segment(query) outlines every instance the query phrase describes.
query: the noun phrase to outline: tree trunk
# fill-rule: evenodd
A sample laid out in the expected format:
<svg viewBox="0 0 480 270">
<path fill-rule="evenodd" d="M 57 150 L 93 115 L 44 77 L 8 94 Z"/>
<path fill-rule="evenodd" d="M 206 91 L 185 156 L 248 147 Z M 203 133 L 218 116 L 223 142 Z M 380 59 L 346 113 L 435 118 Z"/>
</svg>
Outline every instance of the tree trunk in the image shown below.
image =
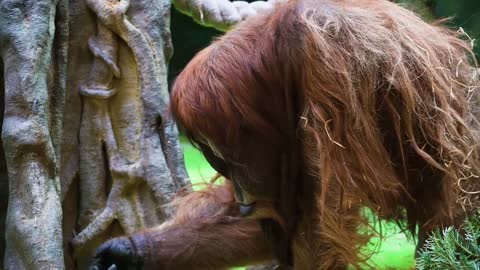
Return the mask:
<svg viewBox="0 0 480 270">
<path fill-rule="evenodd" d="M 6 166 L 5 156 L 2 143 L 0 144 L 0 269 L 3 269 L 3 262 L 5 250 L 5 230 L 6 218 L 8 203 L 8 178 Z M 1 127 L 3 123 L 4 105 L 4 85 L 3 72 L 4 74 L 3 65 L 3 61 L 0 56 L 0 134 L 1 132 Z"/>
<path fill-rule="evenodd" d="M 66 20 L 66 6 L 64 1 L 42 0 L 29 1 L 17 0 L 1 1 L 0 8 L 0 45 L 4 66 L 4 78 L 5 88 L 4 92 L 5 112 L 3 121 L 2 138 L 9 178 L 9 197 L 6 227 L 6 240 L 5 269 L 64 269 L 61 226 L 62 216 L 60 198 L 59 166 L 61 134 L 61 123 L 63 108 L 63 96 L 65 92 Z"/>
<path fill-rule="evenodd" d="M 78 213 L 64 217 L 70 225 L 69 230 L 79 229 L 71 241 L 73 245 L 73 257 L 67 261 L 75 261 L 79 268 L 83 269 L 94 248 L 113 235 L 128 233 L 160 224 L 171 212 L 163 206 L 169 202 L 179 188 L 188 183 L 176 126 L 167 114 L 168 99 L 167 64 L 172 52 L 169 25 L 169 13 L 170 3 L 164 0 L 122 1 L 93 1 L 71 1 L 70 32 L 83 34 L 70 37 L 69 48 L 67 102 L 69 110 L 75 109 L 77 113 L 65 113 L 66 125 L 65 130 L 71 134 L 65 135 L 63 155 L 64 172 L 62 193 L 65 205 L 72 205 L 67 194 L 79 194 Z M 78 141 L 72 139 L 78 134 Z M 79 102 L 81 96 L 83 103 Z"/>
<path fill-rule="evenodd" d="M 7 241 L 4 263 L 6 269 L 83 269 L 96 246 L 111 236 L 131 232 L 160 224 L 171 212 L 165 207 L 179 188 L 185 186 L 188 181 L 176 127 L 168 113 L 167 63 L 172 53 L 169 25 L 170 2 L 162 0 L 125 1 L 35 0 L 6 0 L 0 2 L 0 48 L 4 64 L 5 108 L 2 137 L 8 171 L 9 185 L 0 173 L 0 192 L 4 194 L 9 186 L 8 211 L 5 233 Z M 2 195 L 0 205 L 0 227 L 4 224 L 2 214 L 7 203 Z M 0 251 L 3 255 L 3 242 L 0 238 Z"/>
</svg>

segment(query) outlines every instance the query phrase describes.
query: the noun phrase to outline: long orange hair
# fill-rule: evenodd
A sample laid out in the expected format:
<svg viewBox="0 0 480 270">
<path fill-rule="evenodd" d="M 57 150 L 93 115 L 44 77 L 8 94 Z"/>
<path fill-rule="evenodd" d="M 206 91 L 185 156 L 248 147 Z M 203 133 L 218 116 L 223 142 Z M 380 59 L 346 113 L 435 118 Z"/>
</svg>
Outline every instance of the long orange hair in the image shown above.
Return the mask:
<svg viewBox="0 0 480 270">
<path fill-rule="evenodd" d="M 480 180 L 478 122 L 478 98 L 479 82 L 470 43 L 458 32 L 437 24 L 428 24 L 411 12 L 385 0 L 351 0 L 298 1 L 294 0 L 278 8 L 270 14 L 252 19 L 239 25 L 197 55 L 177 78 L 172 91 L 172 112 L 191 138 L 210 141 L 225 161 L 240 162 L 235 153 L 248 151 L 255 155 L 256 147 L 245 149 L 245 141 L 255 138 L 261 143 L 288 149 L 287 163 L 293 168 L 285 180 L 267 179 L 259 183 L 248 183 L 254 187 L 268 186 L 276 190 L 279 212 L 295 226 L 303 216 L 297 212 L 312 208 L 307 215 L 317 215 L 318 233 L 332 243 L 350 263 L 358 262 L 358 244 L 365 240 L 356 233 L 361 217 L 348 215 L 352 205 L 368 206 L 383 218 L 408 221 L 406 226 L 413 231 L 418 223 L 425 230 L 458 223 L 468 210 L 476 207 Z M 277 164 L 278 170 L 284 169 L 285 165 Z"/>
</svg>

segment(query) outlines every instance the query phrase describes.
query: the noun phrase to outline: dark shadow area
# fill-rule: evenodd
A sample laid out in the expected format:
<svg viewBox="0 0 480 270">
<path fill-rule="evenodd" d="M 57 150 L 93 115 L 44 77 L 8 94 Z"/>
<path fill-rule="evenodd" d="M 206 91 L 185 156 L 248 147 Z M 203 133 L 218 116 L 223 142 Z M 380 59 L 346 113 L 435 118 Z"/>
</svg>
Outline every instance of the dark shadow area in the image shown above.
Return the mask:
<svg viewBox="0 0 480 270">
<path fill-rule="evenodd" d="M 204 27 L 198 24 L 191 18 L 179 12 L 172 6 L 171 15 L 171 27 L 172 39 L 174 51 L 173 56 L 169 63 L 169 69 L 168 80 L 171 85 L 176 76 L 182 71 L 185 66 L 193 57 L 196 53 L 210 44 L 216 36 L 220 36 L 223 33 L 211 28 Z"/>
<path fill-rule="evenodd" d="M 474 39 L 475 46 L 474 50 L 476 53 L 477 58 L 480 62 L 480 45 L 479 41 L 480 37 L 480 1 L 476 0 L 458 0 L 454 1 L 448 0 L 434 0 L 434 12 L 437 17 L 442 18 L 451 18 L 451 22 L 450 24 L 454 30 L 461 28 L 465 30 L 472 40 Z"/>
</svg>

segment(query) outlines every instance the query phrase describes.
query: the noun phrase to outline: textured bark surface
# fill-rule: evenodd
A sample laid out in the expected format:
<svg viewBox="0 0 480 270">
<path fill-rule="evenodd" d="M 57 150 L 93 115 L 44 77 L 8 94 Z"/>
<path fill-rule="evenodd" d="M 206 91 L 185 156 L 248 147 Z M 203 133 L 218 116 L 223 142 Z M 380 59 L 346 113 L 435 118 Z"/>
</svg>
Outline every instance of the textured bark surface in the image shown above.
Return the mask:
<svg viewBox="0 0 480 270">
<path fill-rule="evenodd" d="M 8 203 L 8 177 L 7 173 L 5 157 L 2 143 L 0 145 L 0 269 L 3 269 L 3 261 L 5 250 L 5 225 Z M 1 131 L 1 124 L 3 124 L 4 104 L 4 90 L 3 67 L 3 62 L 0 57 L 0 133 Z"/>
<path fill-rule="evenodd" d="M 165 206 L 180 188 L 187 184 L 187 176 L 183 163 L 183 157 L 176 126 L 167 113 L 168 106 L 167 63 L 172 53 L 169 25 L 170 2 L 162 0 L 126 1 L 70 1 L 70 33 L 80 33 L 70 38 L 68 68 L 67 109 L 76 111 L 66 113 L 63 158 L 62 196 L 64 200 L 64 208 L 76 209 L 68 213 L 64 210 L 66 223 L 64 227 L 66 231 L 76 231 L 75 236 L 70 241 L 73 245 L 73 257 L 67 259 L 67 266 L 75 261 L 79 269 L 83 269 L 93 250 L 101 243 L 113 235 L 128 233 L 160 224 L 171 213 Z M 79 205 L 75 206 L 70 195 L 78 194 Z"/>
<path fill-rule="evenodd" d="M 2 138 L 9 178 L 9 199 L 7 215 L 5 269 L 64 269 L 61 227 L 62 215 L 59 197 L 59 153 L 61 137 L 61 127 L 65 74 L 66 31 L 65 26 L 66 4 L 62 1 L 38 0 L 32 1 L 11 0 L 0 2 L 0 49 L 4 64 L 4 91 L 5 111 L 3 123 Z"/>
<path fill-rule="evenodd" d="M 7 206 L 6 196 L 0 197 L 0 229 L 7 236 L 4 269 L 82 269 L 96 247 L 110 236 L 131 232 L 160 224 L 170 213 L 165 204 L 169 202 L 177 190 L 188 183 L 176 126 L 168 114 L 167 64 L 172 52 L 169 25 L 170 2 L 165 0 L 121 1 L 6 0 L 0 2 L 0 47 L 4 70 L 5 115 L 3 124 L 2 137 L 9 176 L 0 174 L 0 195 L 6 195 L 9 185 L 8 212 L 5 231 L 2 218 Z M 0 251 L 3 256 L 4 242 L 0 237 Z M 0 158 L 0 170 L 3 164 Z"/>
</svg>

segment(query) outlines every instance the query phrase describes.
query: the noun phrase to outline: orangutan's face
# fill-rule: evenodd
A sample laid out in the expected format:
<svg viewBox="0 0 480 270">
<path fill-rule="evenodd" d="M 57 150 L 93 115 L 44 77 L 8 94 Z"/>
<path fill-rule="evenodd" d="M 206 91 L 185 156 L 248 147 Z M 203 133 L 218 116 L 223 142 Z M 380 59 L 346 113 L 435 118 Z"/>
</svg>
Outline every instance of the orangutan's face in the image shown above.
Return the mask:
<svg viewBox="0 0 480 270">
<path fill-rule="evenodd" d="M 279 179 L 280 175 L 280 152 L 272 146 L 266 142 L 262 142 L 252 136 L 244 140 L 233 153 L 222 153 L 222 151 L 206 140 L 198 144 L 200 149 L 211 166 L 220 174 L 232 182 L 235 192 L 235 199 L 240 205 L 247 206 L 251 206 L 255 204 L 257 200 L 263 200 L 273 202 L 277 196 L 274 181 Z"/>
</svg>

